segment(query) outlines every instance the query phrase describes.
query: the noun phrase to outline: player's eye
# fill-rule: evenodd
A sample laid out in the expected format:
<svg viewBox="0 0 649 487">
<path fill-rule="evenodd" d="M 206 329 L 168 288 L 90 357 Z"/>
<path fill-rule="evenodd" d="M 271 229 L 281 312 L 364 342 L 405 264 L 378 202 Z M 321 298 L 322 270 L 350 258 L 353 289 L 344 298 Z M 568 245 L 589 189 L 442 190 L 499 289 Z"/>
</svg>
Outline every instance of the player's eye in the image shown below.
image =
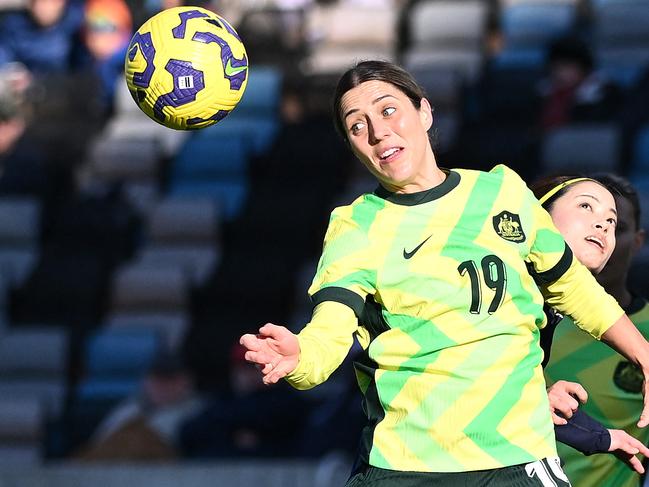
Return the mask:
<svg viewBox="0 0 649 487">
<path fill-rule="evenodd" d="M 584 209 L 590 210 L 591 209 L 591 205 L 589 203 L 585 202 L 584 202 L 580 204 L 580 207 Z"/>
<path fill-rule="evenodd" d="M 357 123 L 352 124 L 350 128 L 350 132 L 355 135 L 361 132 L 362 130 L 365 126 L 366 125 L 360 122 L 355 122 Z"/>
<path fill-rule="evenodd" d="M 617 226 L 617 220 L 614 218 L 610 218 L 606 221 L 612 226 Z"/>
<path fill-rule="evenodd" d="M 388 107 L 384 109 L 383 108 L 382 115 L 386 117 L 387 117 L 393 114 L 396 110 L 396 108 L 394 107 Z"/>
</svg>

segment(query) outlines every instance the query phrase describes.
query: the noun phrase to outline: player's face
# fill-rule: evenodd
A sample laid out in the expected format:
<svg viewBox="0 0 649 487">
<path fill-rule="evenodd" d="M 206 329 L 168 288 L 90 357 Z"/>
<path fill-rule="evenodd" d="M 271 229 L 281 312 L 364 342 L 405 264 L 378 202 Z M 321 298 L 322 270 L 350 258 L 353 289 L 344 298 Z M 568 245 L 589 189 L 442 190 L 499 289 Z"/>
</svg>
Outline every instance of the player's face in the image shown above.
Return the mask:
<svg viewBox="0 0 649 487">
<path fill-rule="evenodd" d="M 619 196 L 615 198 L 618 215 L 618 221 L 616 229 L 616 242 L 615 249 L 606 265 L 598 277 L 598 279 L 603 285 L 625 279 L 631 265 L 631 262 L 634 256 L 644 243 L 644 230 L 636 230 L 636 222 L 632 204 L 624 197 Z"/>
<path fill-rule="evenodd" d="M 617 212 L 614 198 L 609 191 L 602 186 L 592 181 L 585 181 L 571 185 L 563 196 L 558 198 L 551 207 L 550 213 L 556 226 L 565 239 L 577 259 L 593 273 L 598 273 L 604 267 L 615 247 L 615 229 L 617 221 Z"/>
<path fill-rule="evenodd" d="M 432 112 L 428 101 L 423 99 L 420 109 L 415 108 L 410 99 L 396 87 L 386 82 L 373 80 L 362 83 L 344 94 L 341 100 L 341 116 L 348 140 L 355 155 L 382 184 L 389 190 L 401 193 L 409 193 L 429 189 L 431 177 L 437 169 L 427 133 L 432 124 Z"/>
</svg>

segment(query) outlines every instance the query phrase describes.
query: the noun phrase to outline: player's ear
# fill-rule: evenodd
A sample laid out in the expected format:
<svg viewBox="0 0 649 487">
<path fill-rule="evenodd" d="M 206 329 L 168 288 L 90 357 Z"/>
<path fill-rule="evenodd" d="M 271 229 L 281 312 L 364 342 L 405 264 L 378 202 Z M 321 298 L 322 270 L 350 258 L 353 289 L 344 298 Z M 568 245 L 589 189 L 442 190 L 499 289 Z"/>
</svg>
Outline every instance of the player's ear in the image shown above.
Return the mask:
<svg viewBox="0 0 649 487">
<path fill-rule="evenodd" d="M 429 102 L 426 98 L 422 98 L 419 111 L 420 118 L 421 122 L 424 127 L 427 132 L 432 126 L 433 121 L 432 108 Z"/>
</svg>

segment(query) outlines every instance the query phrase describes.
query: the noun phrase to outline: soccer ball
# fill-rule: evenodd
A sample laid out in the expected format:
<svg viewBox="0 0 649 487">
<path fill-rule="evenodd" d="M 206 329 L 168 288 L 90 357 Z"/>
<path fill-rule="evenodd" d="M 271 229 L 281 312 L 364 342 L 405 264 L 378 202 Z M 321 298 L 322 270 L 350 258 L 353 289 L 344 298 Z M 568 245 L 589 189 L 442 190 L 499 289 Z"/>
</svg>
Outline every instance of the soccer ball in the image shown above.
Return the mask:
<svg viewBox="0 0 649 487">
<path fill-rule="evenodd" d="M 153 16 L 141 26 L 130 41 L 125 60 L 125 77 L 128 88 L 135 101 L 143 112 L 158 123 L 174 129 L 183 130 L 204 128 L 225 118 L 240 100 L 246 88 L 248 76 L 248 61 L 243 43 L 231 25 L 219 15 L 200 7 L 184 6 L 165 10 Z"/>
</svg>

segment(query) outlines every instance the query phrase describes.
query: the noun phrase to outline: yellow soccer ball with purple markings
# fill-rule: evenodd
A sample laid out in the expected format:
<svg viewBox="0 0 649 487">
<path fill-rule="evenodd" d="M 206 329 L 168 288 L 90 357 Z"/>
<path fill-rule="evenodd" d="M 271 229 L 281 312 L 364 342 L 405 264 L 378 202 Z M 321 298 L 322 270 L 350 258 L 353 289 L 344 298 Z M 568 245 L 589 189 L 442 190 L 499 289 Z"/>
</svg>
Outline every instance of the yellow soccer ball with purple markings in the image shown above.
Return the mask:
<svg viewBox="0 0 649 487">
<path fill-rule="evenodd" d="M 234 28 L 224 19 L 215 13 L 200 7 L 183 6 L 165 10 L 153 16 L 140 27 L 131 40 L 125 59 L 125 75 L 127 86 L 135 101 L 143 112 L 158 123 L 174 129 L 186 130 L 203 128 L 214 124 L 226 117 L 242 98 L 248 79 L 248 61 L 244 45 Z"/>
</svg>

